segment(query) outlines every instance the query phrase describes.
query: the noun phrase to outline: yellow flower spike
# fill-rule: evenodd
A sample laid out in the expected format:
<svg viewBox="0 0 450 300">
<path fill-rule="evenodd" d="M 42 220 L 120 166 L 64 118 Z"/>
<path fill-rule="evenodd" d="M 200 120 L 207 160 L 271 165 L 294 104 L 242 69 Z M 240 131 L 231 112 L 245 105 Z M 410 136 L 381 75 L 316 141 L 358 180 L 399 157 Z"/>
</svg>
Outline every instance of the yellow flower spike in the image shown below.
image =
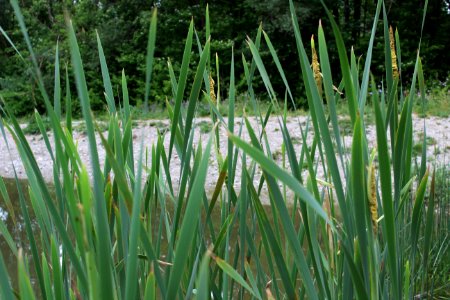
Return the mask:
<svg viewBox="0 0 450 300">
<path fill-rule="evenodd" d="M 391 54 L 392 65 L 393 75 L 394 79 L 398 79 L 399 75 L 398 67 L 397 63 L 397 59 L 395 47 L 395 41 L 392 26 L 390 26 L 389 31 L 390 46 Z"/>
<path fill-rule="evenodd" d="M 216 96 L 214 88 L 215 90 L 215 83 L 211 75 L 210 75 L 209 79 L 210 87 L 210 97 L 212 102 L 215 103 L 216 103 Z"/>
<path fill-rule="evenodd" d="M 322 93 L 322 75 L 320 71 L 320 66 L 317 54 L 315 49 L 314 36 L 315 35 L 312 35 L 311 40 L 312 61 L 312 67 L 314 75 L 314 77 L 320 96 Z"/>
<path fill-rule="evenodd" d="M 372 225 L 373 231 L 376 236 L 378 229 L 378 211 L 376 193 L 376 171 L 375 167 L 374 160 L 376 153 L 374 148 L 374 151 L 372 152 L 369 164 L 368 171 L 368 177 L 367 181 L 369 197 L 369 207 L 371 215 Z"/>
</svg>

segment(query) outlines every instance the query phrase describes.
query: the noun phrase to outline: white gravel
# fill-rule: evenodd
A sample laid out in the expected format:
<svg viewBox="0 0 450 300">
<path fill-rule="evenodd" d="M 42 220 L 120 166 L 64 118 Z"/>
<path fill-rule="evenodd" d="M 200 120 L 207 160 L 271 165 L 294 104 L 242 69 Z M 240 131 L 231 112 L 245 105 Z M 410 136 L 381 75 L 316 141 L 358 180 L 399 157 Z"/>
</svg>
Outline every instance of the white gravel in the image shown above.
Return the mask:
<svg viewBox="0 0 450 300">
<path fill-rule="evenodd" d="M 450 153 L 450 118 L 429 117 L 425 119 L 414 116 L 413 121 L 414 132 L 413 134 L 415 143 L 419 143 L 423 135 L 423 126 L 425 121 L 427 135 L 429 139 L 427 150 L 429 163 L 448 164 L 448 157 Z M 19 155 L 11 135 L 7 133 L 7 144 L 1 136 L 0 141 L 0 177 L 14 177 L 13 164 L 19 177 L 26 179 L 26 174 Z M 134 150 L 134 157 L 139 158 L 139 146 L 142 138 L 144 142 L 144 146 L 148 148 L 150 154 L 152 145 L 157 139 L 157 128 L 164 128 L 169 126 L 168 120 L 149 120 L 147 121 L 139 121 L 133 130 Z M 37 162 L 46 181 L 53 182 L 53 163 L 43 139 L 41 135 L 27 135 L 26 137 L 35 156 Z M 270 117 L 266 130 L 271 150 L 275 159 L 282 167 L 281 147 L 283 140 L 277 117 Z M 289 117 L 287 124 L 291 136 L 295 142 L 295 147 L 298 151 L 302 144 L 299 122 L 304 130 L 308 117 Z M 90 160 L 88 138 L 82 131 L 74 131 L 73 138 L 77 146 L 81 160 L 90 169 Z M 207 178 L 206 189 L 212 191 L 219 175 L 215 153 L 211 155 Z M 180 161 L 175 150 L 170 166 L 170 171 L 175 187 L 180 177 Z M 370 149 L 376 146 L 376 133 L 373 125 L 368 125 L 366 131 Z M 200 130 L 201 126 L 197 126 L 193 143 L 197 145 L 201 139 L 204 145 L 208 138 L 208 133 Z M 225 129 L 221 128 L 220 149 L 221 153 L 227 153 L 227 138 Z M 100 142 L 100 138 L 97 136 L 98 153 L 102 166 L 105 159 L 105 152 Z M 241 165 L 240 158 L 238 162 L 235 186 L 239 186 Z M 348 135 L 343 135 L 343 143 L 346 147 L 350 146 L 352 137 Z M 260 127 L 254 117 L 249 120 L 257 133 Z M 210 119 L 195 119 L 195 124 L 210 124 Z M 317 178 L 324 179 L 322 168 L 318 167 Z M 242 119 L 236 119 L 235 132 L 239 130 Z M 170 137 L 166 133 L 164 142 L 167 149 Z M 312 141 L 313 133 L 311 130 L 308 135 L 308 144 Z M 244 127 L 242 137 L 248 141 L 248 135 Z M 82 122 L 76 122 L 73 127 L 81 126 Z M 286 158 L 286 168 L 290 167 Z M 255 184 L 260 177 L 256 176 Z M 53 140 L 50 132 L 49 139 Z M 345 122 L 344 118 L 339 122 Z"/>
</svg>

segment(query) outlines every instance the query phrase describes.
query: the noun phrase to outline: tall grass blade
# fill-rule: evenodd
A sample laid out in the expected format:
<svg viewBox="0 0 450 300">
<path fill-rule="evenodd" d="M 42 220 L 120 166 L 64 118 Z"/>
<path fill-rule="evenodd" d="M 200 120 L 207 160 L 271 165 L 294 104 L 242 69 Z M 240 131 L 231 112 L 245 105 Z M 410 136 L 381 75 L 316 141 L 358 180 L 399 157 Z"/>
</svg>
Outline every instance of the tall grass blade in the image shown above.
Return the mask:
<svg viewBox="0 0 450 300">
<path fill-rule="evenodd" d="M 202 84 L 202 78 L 205 71 L 206 67 L 207 60 L 210 47 L 210 41 L 208 40 L 201 55 L 193 83 L 189 99 L 184 132 L 184 136 L 188 137 L 191 131 L 194 116 L 197 102 Z M 182 156 L 181 154 L 182 159 L 186 159 L 185 155 L 188 141 L 186 138 L 184 141 Z"/>
<path fill-rule="evenodd" d="M 168 158 L 170 163 L 172 155 L 173 144 L 175 140 L 175 135 L 178 124 L 182 124 L 180 116 L 181 106 L 183 99 L 187 78 L 187 76 L 192 49 L 193 31 L 193 20 L 191 20 L 183 54 L 182 63 L 179 77 L 178 84 L 176 88 L 176 92 L 175 105 L 173 111 L 173 116 L 170 133 L 169 153 Z M 182 125 L 180 129 L 183 130 Z M 175 89 L 175 87 L 172 88 Z"/>
<path fill-rule="evenodd" d="M 149 275 L 147 281 L 145 289 L 144 299 L 147 300 L 155 300 L 156 298 L 156 293 L 155 276 L 153 272 L 153 270 Z"/>
<path fill-rule="evenodd" d="M 55 60 L 54 65 L 55 63 L 54 72 L 55 70 L 54 79 L 54 109 L 58 119 L 61 119 L 61 90 L 60 75 L 59 54 L 59 45 L 58 41 L 56 45 L 55 56 Z"/>
<path fill-rule="evenodd" d="M 334 34 L 336 41 L 338 52 L 342 75 L 344 80 L 345 92 L 348 103 L 349 111 L 352 122 L 353 125 L 356 119 L 357 101 L 355 88 L 355 84 L 353 81 L 351 76 L 349 63 L 342 35 L 335 20 L 333 16 L 326 6 L 323 0 L 320 1 L 324 7 L 333 29 Z M 291 14 L 293 10 L 292 0 L 290 0 L 291 8 Z"/>
<path fill-rule="evenodd" d="M 419 228 L 421 223 L 422 217 L 421 219 L 421 214 L 423 207 L 423 203 L 425 195 L 428 178 L 428 170 L 422 179 L 418 188 L 417 193 L 414 204 L 411 222 L 411 250 L 410 260 L 411 262 L 412 274 L 414 274 L 414 265 L 416 252 L 418 247 L 417 243 L 419 238 Z"/>
<path fill-rule="evenodd" d="M 372 58 L 373 47 L 377 26 L 379 20 L 379 16 L 381 8 L 382 0 L 379 0 L 377 4 L 376 11 L 370 38 L 369 45 L 365 61 L 365 64 L 359 97 L 359 107 L 360 115 L 364 114 L 365 103 L 366 101 L 369 82 L 370 70 Z"/>
<path fill-rule="evenodd" d="M 14 298 L 10 281 L 7 268 L 6 268 L 2 253 L 0 251 L 0 286 L 1 286 L 0 290 L 0 294 L 2 299 L 14 299 Z"/>
<path fill-rule="evenodd" d="M 229 135 L 229 139 L 232 140 L 235 145 L 245 151 L 247 155 L 251 156 L 254 160 L 258 162 L 265 171 L 272 176 L 276 178 L 285 184 L 293 190 L 300 198 L 303 201 L 313 209 L 323 220 L 331 225 L 332 224 L 328 217 L 321 206 L 317 202 L 311 194 L 293 177 L 280 168 L 276 163 L 265 156 L 261 151 L 250 145 L 241 139 L 233 135 Z"/>
<path fill-rule="evenodd" d="M 428 273 L 428 266 L 430 254 L 431 245 L 432 245 L 431 241 L 433 234 L 434 221 L 435 209 L 435 195 L 436 187 L 435 182 L 436 178 L 435 171 L 434 169 L 431 180 L 430 193 L 429 200 L 427 204 L 426 221 L 425 225 L 424 238 L 423 262 L 422 267 L 424 271 L 422 275 L 426 278 L 422 278 L 422 284 L 421 293 L 423 293 L 425 285 L 428 279 L 426 277 Z"/>
<path fill-rule="evenodd" d="M 116 111 L 114 96 L 108 68 L 107 65 L 106 60 L 101 42 L 100 37 L 97 31 L 96 32 L 97 44 L 100 63 L 104 87 L 106 95 L 106 100 L 108 105 L 108 109 L 110 113 L 114 114 Z"/>
<path fill-rule="evenodd" d="M 125 299 L 134 299 L 136 296 L 136 290 L 138 279 L 137 275 L 138 267 L 137 259 L 138 251 L 138 242 L 140 226 L 139 225 L 140 221 L 141 205 L 141 188 L 143 163 L 143 139 L 141 142 L 141 147 L 138 162 L 137 176 L 136 176 L 133 199 L 133 207 L 131 220 L 128 256 L 126 262 L 126 280 Z"/>
<path fill-rule="evenodd" d="M 231 267 L 227 262 L 218 257 L 213 257 L 216 263 L 226 274 L 232 278 L 248 291 L 252 296 L 257 297 L 257 295 L 244 279 L 240 276 L 238 272 Z M 261 298 L 256 298 L 259 299 L 263 299 Z"/>
<path fill-rule="evenodd" d="M 66 64 L 65 73 L 65 81 L 66 87 L 65 85 L 66 90 L 65 103 L 66 126 L 69 132 L 72 133 L 72 104 L 70 86 L 68 70 L 68 66 Z"/>
<path fill-rule="evenodd" d="M 398 263 L 397 256 L 397 234 L 394 210 L 394 205 L 392 191 L 391 169 L 390 156 L 388 151 L 387 138 L 385 127 L 381 110 L 378 101 L 373 102 L 375 116 L 379 164 L 379 175 L 381 186 L 381 197 L 383 208 L 385 232 L 387 233 L 386 239 L 387 243 L 387 254 L 388 266 L 391 272 L 392 290 L 393 295 L 400 299 L 401 292 L 401 288 L 397 270 Z"/>
<path fill-rule="evenodd" d="M 24 260 L 22 249 L 19 251 L 18 262 L 18 274 L 19 288 L 21 296 L 25 299 L 36 299 L 35 295 L 32 289 L 31 283 L 29 279 L 25 265 Z"/>
<path fill-rule="evenodd" d="M 180 234 L 177 243 L 173 265 L 168 282 L 166 299 L 174 299 L 179 291 L 181 278 L 185 270 L 187 258 L 185 251 L 189 251 L 191 247 L 198 223 L 196 221 L 192 222 L 192 220 L 199 220 L 194 216 L 199 216 L 201 206 L 201 202 L 208 165 L 211 148 L 212 137 L 210 137 L 201 160 L 198 170 L 193 182 L 191 192 L 187 201 L 187 205 L 185 213 L 185 217 L 182 222 L 180 228 Z"/>
<path fill-rule="evenodd" d="M 147 50 L 146 61 L 146 69 L 145 90 L 144 107 L 145 111 L 148 111 L 148 101 L 150 94 L 150 87 L 151 77 L 153 66 L 154 55 L 156 38 L 157 15 L 157 10 L 158 9 L 154 8 L 152 14 L 149 31 L 148 38 Z"/>
<path fill-rule="evenodd" d="M 68 28 L 70 49 L 76 82 L 78 94 L 81 103 L 83 116 L 85 120 L 90 149 L 91 165 L 93 171 L 96 224 L 97 234 L 98 252 L 104 254 L 97 256 L 98 271 L 103 275 L 100 278 L 101 289 L 100 290 L 103 298 L 112 299 L 113 295 L 113 278 L 111 266 L 111 258 L 109 254 L 111 250 L 110 230 L 108 225 L 106 205 L 103 189 L 104 183 L 103 174 L 101 173 L 95 134 L 93 121 L 90 109 L 90 102 L 87 89 L 86 82 L 80 54 L 73 26 L 70 21 Z"/>
</svg>

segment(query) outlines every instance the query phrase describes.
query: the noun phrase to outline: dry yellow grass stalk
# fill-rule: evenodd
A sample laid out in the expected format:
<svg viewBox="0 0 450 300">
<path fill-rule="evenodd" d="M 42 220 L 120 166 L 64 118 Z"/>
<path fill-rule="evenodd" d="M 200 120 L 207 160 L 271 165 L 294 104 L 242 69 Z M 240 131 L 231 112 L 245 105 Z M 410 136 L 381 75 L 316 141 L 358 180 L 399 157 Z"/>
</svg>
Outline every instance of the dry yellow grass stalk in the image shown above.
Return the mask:
<svg viewBox="0 0 450 300">
<path fill-rule="evenodd" d="M 395 40 L 394 38 L 392 26 L 390 26 L 389 31 L 390 45 L 391 55 L 392 65 L 393 75 L 394 79 L 398 79 L 399 75 L 398 67 L 397 63 L 397 59 L 395 47 Z"/>
</svg>

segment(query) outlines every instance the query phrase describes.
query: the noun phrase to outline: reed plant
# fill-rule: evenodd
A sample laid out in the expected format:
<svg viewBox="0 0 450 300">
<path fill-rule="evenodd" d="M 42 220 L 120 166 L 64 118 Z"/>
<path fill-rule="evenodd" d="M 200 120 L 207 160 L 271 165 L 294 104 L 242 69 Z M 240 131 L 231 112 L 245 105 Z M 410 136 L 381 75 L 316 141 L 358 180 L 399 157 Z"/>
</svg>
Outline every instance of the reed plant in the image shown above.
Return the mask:
<svg viewBox="0 0 450 300">
<path fill-rule="evenodd" d="M 311 43 L 313 51 L 312 64 L 304 46 L 293 2 L 289 1 L 290 14 L 301 66 L 298 74 L 305 87 L 309 108 L 308 125 L 296 124 L 303 140 L 300 147 L 294 147 L 292 133 L 287 127 L 286 108 L 289 101 L 295 102 L 274 45 L 260 26 L 254 39 L 246 39 L 252 57 L 241 56 L 247 88 L 245 103 L 254 111 L 257 127 L 245 115 L 238 119 L 234 113 L 236 94 L 234 54 L 231 59 L 230 82 L 221 82 L 218 71 L 220 59 L 211 55 L 210 17 L 206 7 L 206 40 L 200 41 L 192 20 L 189 26 L 179 75 L 168 65 L 174 101 L 166 104 L 170 127 L 151 144 L 145 140 L 133 140 L 133 111 L 129 103 L 126 73 L 122 73 L 121 94 L 114 93 L 100 38 L 97 34 L 98 52 L 108 112 L 106 133 L 100 130 L 90 109 L 89 93 L 75 31 L 68 18 L 67 29 L 73 73 L 90 147 L 90 165 L 81 159 L 72 132 L 71 98 L 68 71 L 63 69 L 59 60 L 59 48 L 56 44 L 53 98 L 47 93 L 17 0 L 10 0 L 35 68 L 33 75 L 45 102 L 52 135 L 46 132 L 42 116 L 36 112 L 35 119 L 53 162 L 54 193 L 46 182 L 20 125 L 7 106 L 2 106 L 0 129 L 6 143 L 6 131 L 12 136 L 23 163 L 29 183 L 26 189 L 18 183 L 19 200 L 28 240 L 8 244 L 17 260 L 18 278 L 10 278 L 0 254 L 0 293 L 2 299 L 156 299 L 211 299 L 410 299 L 420 295 L 431 297 L 443 287 L 434 285 L 433 268 L 443 267 L 449 234 L 436 229 L 448 223 L 448 214 L 434 214 L 442 202 L 436 198 L 435 173 L 427 163 L 426 146 L 417 169 L 413 167 L 413 135 L 412 110 L 417 89 L 425 89 L 419 46 L 412 81 L 408 87 L 402 82 L 400 40 L 397 32 L 390 31 L 384 2 L 378 1 L 369 43 L 361 73 L 354 51 L 347 48 L 333 16 L 324 5 L 337 45 L 341 74 L 332 74 L 324 29 L 320 23 Z M 381 95 L 370 71 L 375 34 L 384 35 L 385 76 Z M 155 8 L 150 21 L 146 65 L 144 106 L 148 107 L 157 30 L 157 12 Z M 213 125 L 207 141 L 194 143 L 195 119 L 201 98 L 210 103 L 210 121 Z M 353 135 L 350 155 L 344 148 L 336 107 L 344 93 Z M 281 166 L 273 158 L 273 149 L 265 131 L 269 118 L 276 118 L 283 141 Z M 260 74 L 271 103 L 266 113 L 262 114 L 252 86 L 256 71 Z M 364 112 L 369 105 L 373 108 L 376 126 L 376 147 L 370 147 L 367 139 Z M 264 43 L 279 73 L 268 75 L 259 51 Z M 228 86 L 228 117 L 221 115 L 219 85 Z M 192 83 L 187 85 L 189 67 L 195 50 L 200 56 Z M 204 185 L 214 163 L 219 171 L 212 191 Z M 279 75 L 285 84 L 285 91 L 274 91 L 270 80 Z M 3 238 L 12 242 L 12 234 L 1 225 Z M 40 229 L 32 230 L 30 209 Z M 104 148 L 106 155 L 103 162 L 99 158 L 98 147 Z M 181 167 L 179 172 L 170 172 L 177 160 Z M 285 111 L 282 115 L 270 116 L 274 109 Z M 26 205 L 26 193 L 31 197 L 32 207 Z M 381 21 L 383 32 L 377 32 Z M 325 174 L 319 179 L 319 168 Z M 62 76 L 67 86 L 61 86 Z"/>
</svg>

